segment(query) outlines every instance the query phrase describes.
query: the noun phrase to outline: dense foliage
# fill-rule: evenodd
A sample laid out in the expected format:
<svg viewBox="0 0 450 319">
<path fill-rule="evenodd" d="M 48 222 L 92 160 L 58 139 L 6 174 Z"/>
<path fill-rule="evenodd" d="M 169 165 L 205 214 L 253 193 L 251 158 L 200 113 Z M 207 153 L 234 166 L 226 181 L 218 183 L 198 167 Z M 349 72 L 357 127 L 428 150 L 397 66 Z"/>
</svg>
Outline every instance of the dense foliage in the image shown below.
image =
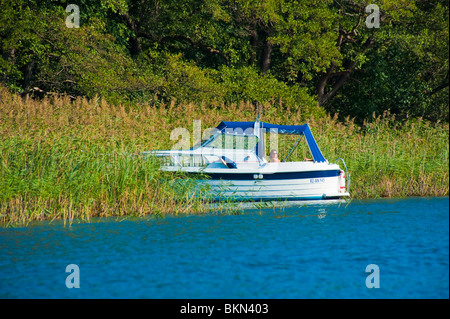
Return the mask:
<svg viewBox="0 0 450 319">
<path fill-rule="evenodd" d="M 0 81 L 12 91 L 42 97 L 66 92 L 70 96 L 103 97 L 113 103 L 160 103 L 173 100 L 212 103 L 237 103 L 244 100 L 255 104 L 277 103 L 281 107 L 296 107 L 305 110 L 317 110 L 318 105 L 333 113 L 356 118 L 359 122 L 389 110 L 398 117 L 424 117 L 434 121 L 448 121 L 449 47 L 449 4 L 447 0 L 428 1 L 410 0 L 349 0 L 297 1 L 275 0 L 78 0 L 79 14 L 79 28 L 68 28 L 65 22 L 71 12 L 65 12 L 70 1 L 40 0 L 0 0 Z M 372 2 L 380 8 L 379 28 L 369 28 L 366 23 L 375 21 L 367 7 Z"/>
</svg>

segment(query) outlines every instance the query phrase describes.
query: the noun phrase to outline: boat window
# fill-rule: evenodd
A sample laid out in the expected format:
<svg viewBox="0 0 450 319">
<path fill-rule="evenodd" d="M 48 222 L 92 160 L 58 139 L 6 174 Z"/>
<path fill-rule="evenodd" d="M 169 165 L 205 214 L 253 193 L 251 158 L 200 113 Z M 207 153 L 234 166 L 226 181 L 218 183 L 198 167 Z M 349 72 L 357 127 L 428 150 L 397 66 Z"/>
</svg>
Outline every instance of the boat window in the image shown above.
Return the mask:
<svg viewBox="0 0 450 319">
<path fill-rule="evenodd" d="M 214 148 L 231 149 L 238 149 L 251 150 L 255 148 L 258 141 L 258 137 L 254 135 L 236 134 L 224 133 L 220 133 L 222 134 L 217 134 L 214 138 L 204 144 L 203 146 L 208 147 Z"/>
<path fill-rule="evenodd" d="M 266 154 L 270 154 L 271 150 L 274 149 L 278 151 L 278 156 L 281 161 L 283 161 L 287 158 L 287 162 L 295 162 L 308 161 L 313 159 L 309 146 L 304 136 L 284 134 L 273 134 L 267 133 L 266 136 Z M 267 160 L 269 160 L 269 155 L 267 155 Z"/>
<path fill-rule="evenodd" d="M 162 165 L 165 166 L 171 166 L 192 167 L 206 167 L 206 166 L 208 162 L 205 158 L 204 156 L 197 154 L 193 155 L 181 155 L 167 156 L 162 158 Z"/>
</svg>

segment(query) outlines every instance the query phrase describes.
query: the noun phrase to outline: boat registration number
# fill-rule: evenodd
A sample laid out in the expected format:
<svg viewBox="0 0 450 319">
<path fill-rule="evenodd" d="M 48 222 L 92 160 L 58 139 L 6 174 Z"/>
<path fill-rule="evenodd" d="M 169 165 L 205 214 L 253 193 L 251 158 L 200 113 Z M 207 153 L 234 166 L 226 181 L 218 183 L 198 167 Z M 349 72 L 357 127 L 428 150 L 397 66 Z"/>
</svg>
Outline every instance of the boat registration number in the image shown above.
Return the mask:
<svg viewBox="0 0 450 319">
<path fill-rule="evenodd" d="M 324 183 L 325 181 L 325 179 L 323 178 L 311 178 L 310 181 L 310 183 Z"/>
</svg>

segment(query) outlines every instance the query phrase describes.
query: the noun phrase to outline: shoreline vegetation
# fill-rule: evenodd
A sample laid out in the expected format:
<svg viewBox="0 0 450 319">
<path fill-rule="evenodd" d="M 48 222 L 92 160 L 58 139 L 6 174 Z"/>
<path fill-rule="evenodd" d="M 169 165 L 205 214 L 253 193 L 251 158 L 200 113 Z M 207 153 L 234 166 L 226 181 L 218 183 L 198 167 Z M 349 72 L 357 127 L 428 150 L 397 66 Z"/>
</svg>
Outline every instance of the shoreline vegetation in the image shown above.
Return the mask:
<svg viewBox="0 0 450 319">
<path fill-rule="evenodd" d="M 86 221 L 93 217 L 162 215 L 206 212 L 206 202 L 193 196 L 189 183 L 177 184 L 176 180 L 185 177 L 159 171 L 159 163 L 155 160 L 130 155 L 153 149 L 170 149 L 177 141 L 170 140 L 170 132 L 179 126 L 189 130 L 192 138 L 193 120 L 201 120 L 202 130 L 214 127 L 221 121 L 251 121 L 255 119 L 255 106 L 250 102 L 231 103 L 192 103 L 180 101 L 135 106 L 110 104 L 101 98 L 78 98 L 71 101 L 68 96 L 61 95 L 38 100 L 11 93 L 8 89 L 0 87 L 0 226 L 22 226 L 34 221 L 63 219 L 70 222 L 75 219 Z M 398 121 L 388 112 L 360 125 L 350 118 L 341 121 L 324 113 L 319 107 L 315 110 L 289 107 L 274 102 L 261 105 L 262 121 L 279 124 L 309 124 L 324 155 L 330 162 L 343 157 L 351 174 L 351 196 L 356 199 L 419 196 L 449 196 L 449 124 L 410 118 Z"/>
</svg>

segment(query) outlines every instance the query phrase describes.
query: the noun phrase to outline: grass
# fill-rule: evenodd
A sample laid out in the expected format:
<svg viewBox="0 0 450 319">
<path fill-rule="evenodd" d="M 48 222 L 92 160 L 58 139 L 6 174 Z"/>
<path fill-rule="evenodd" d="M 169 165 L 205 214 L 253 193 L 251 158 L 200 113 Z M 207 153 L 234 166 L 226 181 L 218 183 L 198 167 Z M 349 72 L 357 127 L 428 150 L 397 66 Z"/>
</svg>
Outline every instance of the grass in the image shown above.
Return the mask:
<svg viewBox="0 0 450 319">
<path fill-rule="evenodd" d="M 136 216 L 202 212 L 206 211 L 205 201 L 192 195 L 198 189 L 182 185 L 177 180 L 191 181 L 185 176 L 160 171 L 158 162 L 131 155 L 145 150 L 170 148 L 177 142 L 170 139 L 170 132 L 177 127 L 187 128 L 192 133 L 193 120 L 202 120 L 202 130 L 215 126 L 222 120 L 252 121 L 255 117 L 254 106 L 250 103 L 226 105 L 195 104 L 174 101 L 170 104 L 142 105 L 133 108 L 109 104 L 101 99 L 88 100 L 80 98 L 72 102 L 66 97 L 47 98 L 42 100 L 24 99 L 0 87 L 0 225 L 24 225 L 32 221 L 61 219 L 70 222 L 74 219 L 88 220 L 93 217 L 112 216 Z M 300 124 L 308 122 L 325 157 L 331 161 L 339 157 L 344 158 L 352 175 L 352 197 L 358 198 L 421 196 L 448 196 L 449 174 L 449 129 L 448 124 L 426 122 L 419 119 L 411 119 L 400 122 L 388 114 L 358 126 L 349 118 L 343 123 L 331 117 L 304 115 L 300 109 L 285 109 L 273 103 L 263 106 L 263 121 L 281 124 Z M 281 157 L 287 154 L 288 146 L 295 142 L 293 136 L 279 142 Z M 307 156 L 307 150 L 301 148 L 290 158 L 294 160 Z"/>
<path fill-rule="evenodd" d="M 348 119 L 346 124 L 334 121 L 332 126 L 328 125 L 329 119 L 323 120 L 317 124 L 316 134 L 319 145 L 324 145 L 323 152 L 332 158 L 343 157 L 352 173 L 352 192 L 354 197 L 360 198 L 423 196 L 448 196 L 449 188 L 449 129 L 448 124 L 434 124 L 418 119 L 411 119 L 401 122 L 396 121 L 393 116 L 387 113 L 382 117 L 378 117 L 360 127 Z"/>
</svg>

